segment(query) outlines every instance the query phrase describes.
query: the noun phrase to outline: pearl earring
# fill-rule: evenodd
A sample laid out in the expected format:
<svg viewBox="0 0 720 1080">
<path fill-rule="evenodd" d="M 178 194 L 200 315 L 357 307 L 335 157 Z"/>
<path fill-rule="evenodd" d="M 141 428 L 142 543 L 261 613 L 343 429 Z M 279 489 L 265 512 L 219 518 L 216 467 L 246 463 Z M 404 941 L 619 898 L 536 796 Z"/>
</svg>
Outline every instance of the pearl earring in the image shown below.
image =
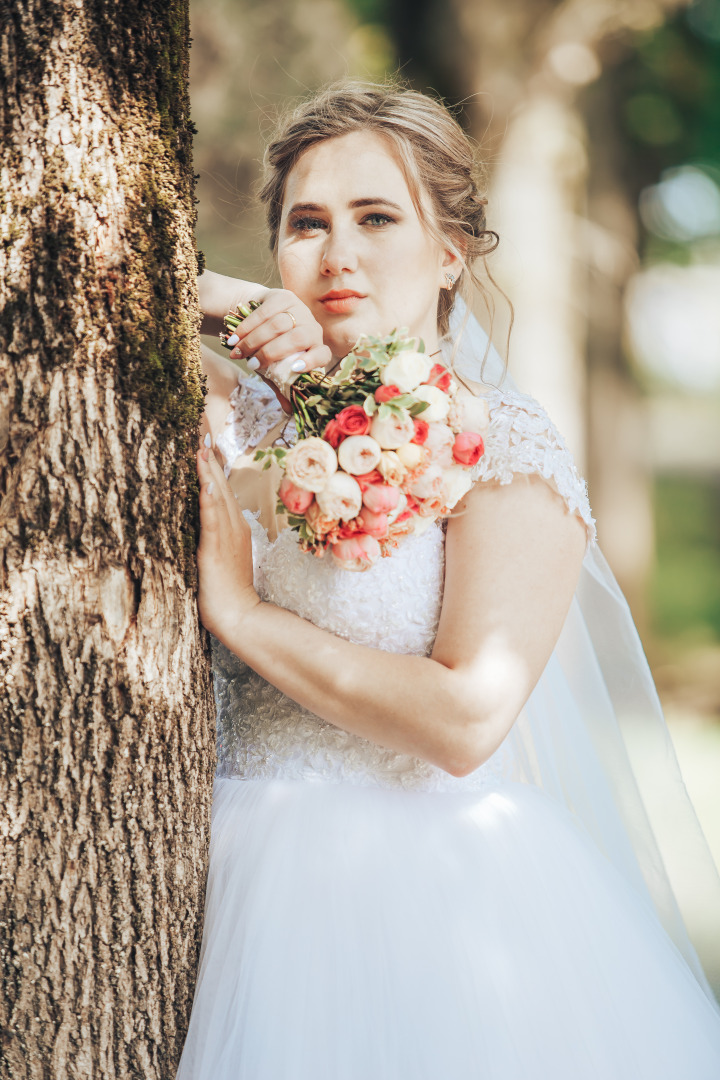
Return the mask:
<svg viewBox="0 0 720 1080">
<path fill-rule="evenodd" d="M 451 273 L 445 273 L 446 287 L 449 291 L 452 289 L 455 283 L 455 276 Z"/>
</svg>

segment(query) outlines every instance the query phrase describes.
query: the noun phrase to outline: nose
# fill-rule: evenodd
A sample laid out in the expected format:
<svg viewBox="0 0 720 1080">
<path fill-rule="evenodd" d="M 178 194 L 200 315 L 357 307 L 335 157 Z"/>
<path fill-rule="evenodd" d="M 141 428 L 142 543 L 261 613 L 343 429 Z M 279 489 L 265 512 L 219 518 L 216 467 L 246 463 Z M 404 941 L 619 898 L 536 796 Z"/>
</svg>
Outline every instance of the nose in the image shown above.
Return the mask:
<svg viewBox="0 0 720 1080">
<path fill-rule="evenodd" d="M 352 273 L 357 269 L 358 261 L 356 248 L 347 229 L 335 227 L 327 235 L 324 247 L 321 264 L 321 273 L 328 277 L 334 277 L 348 272 Z"/>
</svg>

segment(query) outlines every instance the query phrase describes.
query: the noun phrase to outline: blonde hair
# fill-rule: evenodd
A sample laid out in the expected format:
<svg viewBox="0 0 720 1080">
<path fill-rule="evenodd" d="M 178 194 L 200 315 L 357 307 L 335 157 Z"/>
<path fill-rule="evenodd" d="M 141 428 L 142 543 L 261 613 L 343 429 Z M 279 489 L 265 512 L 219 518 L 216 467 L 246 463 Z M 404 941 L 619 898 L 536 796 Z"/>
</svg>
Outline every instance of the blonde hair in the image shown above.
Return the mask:
<svg viewBox="0 0 720 1080">
<path fill-rule="evenodd" d="M 468 279 L 485 294 L 485 290 L 471 266 L 479 258 L 483 259 L 498 246 L 499 236 L 487 227 L 483 171 L 475 159 L 472 144 L 448 109 L 439 101 L 394 82 L 382 84 L 348 81 L 330 85 L 293 109 L 280 122 L 264 158 L 265 178 L 259 195 L 266 208 L 271 250 L 276 253 L 287 178 L 303 152 L 318 142 L 360 130 L 376 132 L 389 140 L 397 155 L 418 215 L 431 236 L 442 246 L 460 258 Z M 440 289 L 437 316 L 440 335 L 447 334 L 456 288 Z M 429 217 L 422 198 L 426 192 L 433 212 Z"/>
</svg>

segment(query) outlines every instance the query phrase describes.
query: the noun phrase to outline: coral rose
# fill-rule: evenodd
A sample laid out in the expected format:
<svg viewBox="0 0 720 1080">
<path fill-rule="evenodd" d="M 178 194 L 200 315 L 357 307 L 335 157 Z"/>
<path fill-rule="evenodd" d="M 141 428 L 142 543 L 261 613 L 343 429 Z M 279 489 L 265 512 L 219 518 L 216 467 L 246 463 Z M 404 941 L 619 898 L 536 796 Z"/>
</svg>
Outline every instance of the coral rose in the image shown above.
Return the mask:
<svg viewBox="0 0 720 1080">
<path fill-rule="evenodd" d="M 406 350 L 397 353 L 381 371 L 380 376 L 381 381 L 385 386 L 394 385 L 399 387 L 401 392 L 405 393 L 413 390 L 427 379 L 432 367 L 432 363 L 426 354 Z"/>
<path fill-rule="evenodd" d="M 286 476 L 296 487 L 306 491 L 319 492 L 338 468 L 338 461 L 336 453 L 332 446 L 323 439 L 314 436 L 300 441 L 285 455 L 284 464 Z"/>
<path fill-rule="evenodd" d="M 336 415 L 335 421 L 343 435 L 348 436 L 362 436 L 368 433 L 370 426 L 370 419 L 365 412 L 360 406 L 347 406 Z"/>
<path fill-rule="evenodd" d="M 407 471 L 405 466 L 395 451 L 382 451 L 378 469 L 384 479 L 390 484 L 399 485 L 403 482 Z"/>
<path fill-rule="evenodd" d="M 389 525 L 388 517 L 387 513 L 381 512 L 373 512 L 368 507 L 364 506 L 358 515 L 357 520 L 361 527 L 361 531 L 379 540 L 387 536 Z"/>
<path fill-rule="evenodd" d="M 326 517 L 347 521 L 357 516 L 362 504 L 362 493 L 360 487 L 354 478 L 346 473 L 336 472 L 328 480 L 324 488 L 316 494 L 317 503 L 322 513 Z"/>
<path fill-rule="evenodd" d="M 347 437 L 338 448 L 338 458 L 340 467 L 350 474 L 365 474 L 375 469 L 380 459 L 381 449 L 377 442 L 373 437 L 366 435 L 353 435 Z"/>
<path fill-rule="evenodd" d="M 299 488 L 286 477 L 281 480 L 278 494 L 281 502 L 292 514 L 300 515 L 304 515 L 310 506 L 314 499 L 313 492 Z"/>
<path fill-rule="evenodd" d="M 450 397 L 436 386 L 423 385 L 414 390 L 413 395 L 417 399 L 428 402 L 428 407 L 422 412 L 421 417 L 429 423 L 445 420 L 450 407 Z"/>
<path fill-rule="evenodd" d="M 484 445 L 482 437 L 478 434 L 473 432 L 462 432 L 455 437 L 452 452 L 455 462 L 464 466 L 471 466 L 475 465 L 484 451 Z"/>
<path fill-rule="evenodd" d="M 452 375 L 444 365 L 437 363 L 432 366 L 429 377 L 424 381 L 428 385 L 436 386 L 444 392 L 448 392 L 452 384 Z"/>
<path fill-rule="evenodd" d="M 397 414 L 392 414 L 382 418 L 378 416 L 374 417 L 371 424 L 370 433 L 383 450 L 396 450 L 400 447 L 410 442 L 414 435 L 414 428 L 413 419 L 407 411 L 403 409 Z"/>
<path fill-rule="evenodd" d="M 380 387 L 375 391 L 374 398 L 377 403 L 381 404 L 391 400 L 395 397 L 400 396 L 402 392 L 397 385 L 392 384 L 386 386 L 384 385 Z"/>
<path fill-rule="evenodd" d="M 413 418 L 413 422 L 415 433 L 411 442 L 422 445 L 426 442 L 429 424 L 423 419 Z"/>
<path fill-rule="evenodd" d="M 380 545 L 376 539 L 366 534 L 358 534 L 350 538 L 338 541 L 331 549 L 333 559 L 337 565 L 346 570 L 361 571 L 368 569 L 377 562 L 381 554 Z"/>
<path fill-rule="evenodd" d="M 328 422 L 323 432 L 323 439 L 326 441 L 335 449 L 337 448 L 344 437 L 339 425 L 335 419 Z"/>
<path fill-rule="evenodd" d="M 386 514 L 393 510 L 398 504 L 400 497 L 400 493 L 399 488 L 388 485 L 380 484 L 373 484 L 363 491 L 363 505 L 367 507 L 370 511 L 376 514 Z"/>
</svg>

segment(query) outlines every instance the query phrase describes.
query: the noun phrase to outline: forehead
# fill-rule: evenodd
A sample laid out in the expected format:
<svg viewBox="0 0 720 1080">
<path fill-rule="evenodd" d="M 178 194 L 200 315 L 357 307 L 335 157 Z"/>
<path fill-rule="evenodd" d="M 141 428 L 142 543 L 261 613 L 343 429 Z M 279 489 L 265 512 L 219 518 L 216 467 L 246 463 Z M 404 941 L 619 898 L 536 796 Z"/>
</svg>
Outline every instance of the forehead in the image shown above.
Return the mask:
<svg viewBox="0 0 720 1080">
<path fill-rule="evenodd" d="M 357 131 L 318 142 L 303 153 L 288 176 L 283 204 L 287 208 L 298 202 L 311 202 L 325 205 L 346 204 L 358 199 L 373 197 L 385 197 L 409 209 L 413 209 L 413 201 L 402 169 L 391 142 L 376 132 Z"/>
</svg>

